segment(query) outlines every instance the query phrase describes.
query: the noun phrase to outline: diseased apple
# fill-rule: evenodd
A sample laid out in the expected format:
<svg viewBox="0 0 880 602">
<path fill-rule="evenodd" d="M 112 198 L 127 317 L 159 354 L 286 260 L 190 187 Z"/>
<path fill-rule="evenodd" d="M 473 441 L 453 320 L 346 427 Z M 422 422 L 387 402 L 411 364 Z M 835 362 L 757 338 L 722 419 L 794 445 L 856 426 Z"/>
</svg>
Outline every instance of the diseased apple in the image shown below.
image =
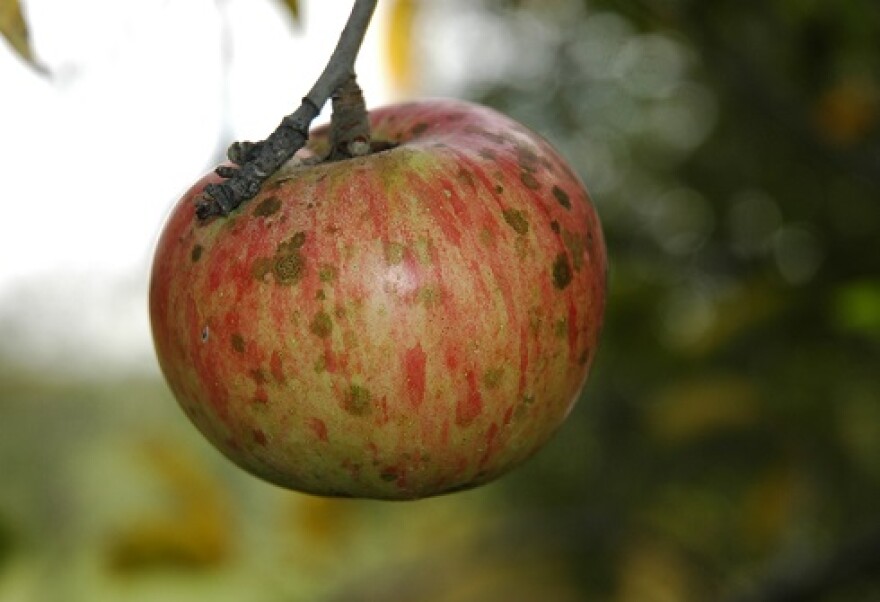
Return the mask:
<svg viewBox="0 0 880 602">
<path fill-rule="evenodd" d="M 491 480 L 535 453 L 562 423 L 580 393 L 596 351 L 605 302 L 606 256 L 600 223 L 583 184 L 547 142 L 514 121 L 487 108 L 458 101 L 438 100 L 389 106 L 369 113 L 374 138 L 396 145 L 389 150 L 336 162 L 287 167 L 267 181 L 260 194 L 225 218 L 198 221 L 193 208 L 206 183 L 220 181 L 216 175 L 205 176 L 175 205 L 159 241 L 151 276 L 150 315 L 159 364 L 177 400 L 194 424 L 223 454 L 248 471 L 278 485 L 315 494 L 393 499 L 417 498 L 471 487 Z M 322 157 L 328 144 L 326 128 L 312 133 L 307 150 Z"/>
</svg>

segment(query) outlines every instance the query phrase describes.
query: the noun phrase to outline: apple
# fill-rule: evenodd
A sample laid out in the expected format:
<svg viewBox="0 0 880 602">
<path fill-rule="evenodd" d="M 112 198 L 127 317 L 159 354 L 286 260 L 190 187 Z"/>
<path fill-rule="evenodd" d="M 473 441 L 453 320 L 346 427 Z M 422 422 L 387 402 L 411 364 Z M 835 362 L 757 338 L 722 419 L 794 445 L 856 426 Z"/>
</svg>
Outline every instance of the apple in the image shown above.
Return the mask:
<svg viewBox="0 0 880 602">
<path fill-rule="evenodd" d="M 173 208 L 158 242 L 151 274 L 149 305 L 153 336 L 160 367 L 183 411 L 214 446 L 243 469 L 280 486 L 314 494 L 389 499 L 412 499 L 468 488 L 492 480 L 535 453 L 561 425 L 581 392 L 596 352 L 605 303 L 606 253 L 599 218 L 581 181 L 546 141 L 511 119 L 485 107 L 450 99 L 394 105 L 369 112 L 373 136 L 392 148 L 355 158 L 315 164 L 290 163 L 267 181 L 259 194 L 226 217 L 199 221 L 193 209 L 206 184 L 221 180 L 211 173 L 194 185 Z M 328 149 L 327 127 L 312 132 L 305 152 L 322 157 Z"/>
</svg>

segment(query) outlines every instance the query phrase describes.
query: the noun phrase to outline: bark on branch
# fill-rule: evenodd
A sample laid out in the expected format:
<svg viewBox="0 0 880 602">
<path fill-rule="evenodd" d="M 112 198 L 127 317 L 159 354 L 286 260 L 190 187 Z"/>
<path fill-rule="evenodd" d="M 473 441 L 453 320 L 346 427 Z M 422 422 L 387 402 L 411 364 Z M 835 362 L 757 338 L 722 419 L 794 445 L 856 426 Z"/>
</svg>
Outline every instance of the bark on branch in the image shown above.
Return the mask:
<svg viewBox="0 0 880 602">
<path fill-rule="evenodd" d="M 238 167 L 222 166 L 216 172 L 227 181 L 208 185 L 196 207 L 197 218 L 204 220 L 216 215 L 226 215 L 244 202 L 256 196 L 262 184 L 301 148 L 307 140 L 310 125 L 330 97 L 344 84 L 354 78 L 354 64 L 378 0 L 355 0 L 353 8 L 335 49 L 322 73 L 297 110 L 284 118 L 275 131 L 265 140 L 257 143 L 237 142 L 230 146 L 227 155 Z"/>
</svg>

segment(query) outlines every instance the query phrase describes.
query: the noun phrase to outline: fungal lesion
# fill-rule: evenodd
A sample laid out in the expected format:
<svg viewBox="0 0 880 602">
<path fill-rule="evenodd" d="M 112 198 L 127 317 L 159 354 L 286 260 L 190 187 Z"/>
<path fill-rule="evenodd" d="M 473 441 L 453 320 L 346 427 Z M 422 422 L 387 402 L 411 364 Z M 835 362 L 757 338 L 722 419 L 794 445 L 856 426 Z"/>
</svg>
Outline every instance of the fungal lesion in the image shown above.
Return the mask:
<svg viewBox="0 0 880 602">
<path fill-rule="evenodd" d="M 368 388 L 359 384 L 352 383 L 346 393 L 344 400 L 344 409 L 349 413 L 355 416 L 361 417 L 369 415 L 372 411 L 372 394 Z"/>
<path fill-rule="evenodd" d="M 568 331 L 568 322 L 566 318 L 561 318 L 554 323 L 554 335 L 558 338 L 566 338 Z"/>
<path fill-rule="evenodd" d="M 557 185 L 554 185 L 551 192 L 559 204 L 566 209 L 571 209 L 571 204 L 569 195 L 561 188 Z"/>
<path fill-rule="evenodd" d="M 324 283 L 332 282 L 336 280 L 338 275 L 338 269 L 334 266 L 330 264 L 322 264 L 319 268 L 319 280 Z"/>
<path fill-rule="evenodd" d="M 391 266 L 398 265 L 403 261 L 404 253 L 406 248 L 404 244 L 397 242 L 389 242 L 384 245 L 384 255 L 386 263 Z"/>
<path fill-rule="evenodd" d="M 585 250 L 585 240 L 573 232 L 566 229 L 562 235 L 563 242 L 568 249 L 572 257 L 573 266 L 576 271 L 579 271 L 583 266 Z"/>
<path fill-rule="evenodd" d="M 324 311 L 320 311 L 313 317 L 309 328 L 311 333 L 320 338 L 324 339 L 330 336 L 333 330 L 333 323 L 329 314 Z"/>
<path fill-rule="evenodd" d="M 489 369 L 484 372 L 482 380 L 485 388 L 491 390 L 498 388 L 504 379 L 505 371 L 504 366 L 498 366 Z"/>
<path fill-rule="evenodd" d="M 537 190 L 541 187 L 540 183 L 533 173 L 529 171 L 523 170 L 520 175 L 520 180 L 528 189 L 533 190 Z"/>
<path fill-rule="evenodd" d="M 515 209 L 509 208 L 503 210 L 502 213 L 503 218 L 508 225 L 519 235 L 524 235 L 528 233 L 529 229 L 529 223 L 523 211 Z"/>
<path fill-rule="evenodd" d="M 245 349 L 245 342 L 243 336 L 239 333 L 233 333 L 230 338 L 230 342 L 231 346 L 235 352 L 240 353 L 244 353 Z"/>
<path fill-rule="evenodd" d="M 305 262 L 301 254 L 297 252 L 291 254 L 276 256 L 272 267 L 272 271 L 277 283 L 283 285 L 291 285 L 297 282 L 301 279 Z"/>
<path fill-rule="evenodd" d="M 572 270 L 566 253 L 563 252 L 558 254 L 552 266 L 552 277 L 554 285 L 558 290 L 563 290 L 571 283 L 573 276 Z"/>
<path fill-rule="evenodd" d="M 306 263 L 305 257 L 301 254 L 301 249 L 306 240 L 306 233 L 301 231 L 279 244 L 276 248 L 274 256 L 257 258 L 251 266 L 251 275 L 258 281 L 267 282 L 269 274 L 273 276 L 276 283 L 282 285 L 292 285 L 300 281 L 304 274 Z"/>
<path fill-rule="evenodd" d="M 515 420 L 521 420 L 526 417 L 535 402 L 535 396 L 532 394 L 525 394 L 516 405 L 513 416 Z"/>
<path fill-rule="evenodd" d="M 442 290 L 434 286 L 427 285 L 418 289 L 416 296 L 417 302 L 423 305 L 427 309 L 433 309 L 441 303 L 443 298 Z"/>
<path fill-rule="evenodd" d="M 269 196 L 261 201 L 252 212 L 255 217 L 268 217 L 278 212 L 281 207 L 281 202 L 279 198 L 275 196 Z"/>
<path fill-rule="evenodd" d="M 428 123 L 424 122 L 419 122 L 410 129 L 410 133 L 414 136 L 420 135 L 426 131 L 430 127 Z"/>
</svg>

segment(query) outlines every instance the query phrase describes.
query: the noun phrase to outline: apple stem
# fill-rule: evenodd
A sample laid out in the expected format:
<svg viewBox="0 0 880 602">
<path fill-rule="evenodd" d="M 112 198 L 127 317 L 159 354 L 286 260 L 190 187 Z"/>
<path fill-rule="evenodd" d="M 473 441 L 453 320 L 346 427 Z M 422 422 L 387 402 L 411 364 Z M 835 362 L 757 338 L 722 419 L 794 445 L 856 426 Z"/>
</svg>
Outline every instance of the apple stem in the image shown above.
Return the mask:
<svg viewBox="0 0 880 602">
<path fill-rule="evenodd" d="M 370 126 L 362 91 L 356 81 L 356 77 L 352 75 L 334 94 L 332 98 L 332 111 L 330 130 L 330 152 L 324 161 L 335 161 L 368 154 L 371 150 L 371 137 Z"/>
<path fill-rule="evenodd" d="M 321 75 L 295 112 L 284 117 L 278 127 L 263 142 L 235 142 L 228 149 L 227 156 L 237 167 L 225 165 L 217 168 L 216 173 L 226 180 L 221 183 L 208 185 L 196 205 L 196 214 L 199 219 L 205 220 L 213 216 L 226 215 L 246 201 L 257 195 L 263 183 L 300 149 L 306 142 L 310 125 L 330 97 L 354 79 L 354 64 L 378 0 L 355 0 L 353 8 L 335 49 Z M 367 143 L 369 146 L 369 132 L 367 128 Z"/>
</svg>

